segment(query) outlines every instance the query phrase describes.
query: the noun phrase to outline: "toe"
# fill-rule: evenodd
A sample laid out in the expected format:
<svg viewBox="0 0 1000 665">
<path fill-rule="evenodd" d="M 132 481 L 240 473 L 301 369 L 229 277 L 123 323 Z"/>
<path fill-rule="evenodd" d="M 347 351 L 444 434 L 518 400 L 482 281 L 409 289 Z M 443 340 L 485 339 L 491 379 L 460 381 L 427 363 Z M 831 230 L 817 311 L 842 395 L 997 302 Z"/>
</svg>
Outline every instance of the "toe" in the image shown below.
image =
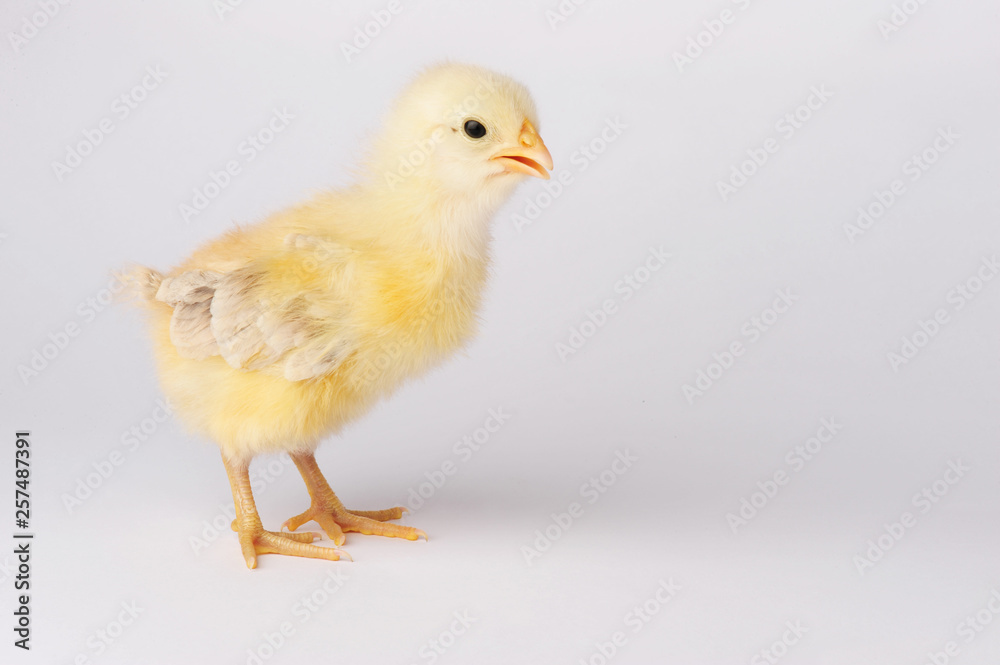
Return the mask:
<svg viewBox="0 0 1000 665">
<path fill-rule="evenodd" d="M 257 563 L 256 556 L 256 548 L 253 541 L 253 538 L 249 536 L 242 536 L 241 534 L 240 541 L 241 549 L 247 566 L 250 570 L 256 568 Z"/>
<path fill-rule="evenodd" d="M 411 527 L 383 522 L 368 518 L 351 515 L 340 523 L 344 531 L 361 533 L 367 535 L 377 535 L 402 538 L 409 540 L 416 540 L 421 536 L 427 539 L 426 533 L 421 530 Z"/>
<path fill-rule="evenodd" d="M 400 519 L 405 512 L 408 512 L 406 508 L 401 506 L 388 509 L 371 511 L 349 510 L 350 513 L 356 516 L 370 519 L 382 522 L 384 521 Z"/>
<path fill-rule="evenodd" d="M 329 538 L 337 545 L 343 545 L 345 541 L 345 536 L 341 527 L 330 514 L 326 513 L 315 515 L 315 519 L 320 525 Z"/>
<path fill-rule="evenodd" d="M 311 558 L 318 558 L 336 561 L 343 557 L 350 558 L 346 552 L 338 549 L 318 546 L 297 541 L 280 535 L 265 532 L 260 535 L 258 540 L 257 551 L 261 553 L 274 553 Z"/>
<path fill-rule="evenodd" d="M 269 531 L 267 532 L 279 537 L 285 538 L 299 542 L 307 543 L 311 543 L 317 540 L 321 539 L 321 534 L 314 532 L 304 532 L 300 533 L 282 532 L 273 532 Z"/>
<path fill-rule="evenodd" d="M 287 528 L 290 531 L 294 531 L 307 522 L 313 520 L 313 511 L 310 509 L 285 521 L 281 526 L 282 530 Z"/>
</svg>

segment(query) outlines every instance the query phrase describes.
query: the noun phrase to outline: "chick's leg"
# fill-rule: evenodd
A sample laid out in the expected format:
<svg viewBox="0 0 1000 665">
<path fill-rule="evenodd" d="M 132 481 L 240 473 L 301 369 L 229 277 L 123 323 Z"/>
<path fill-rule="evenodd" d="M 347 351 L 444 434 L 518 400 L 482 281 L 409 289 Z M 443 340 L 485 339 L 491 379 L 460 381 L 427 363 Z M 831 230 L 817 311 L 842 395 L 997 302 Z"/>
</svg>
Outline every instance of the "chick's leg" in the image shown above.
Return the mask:
<svg viewBox="0 0 1000 665">
<path fill-rule="evenodd" d="M 359 511 L 347 509 L 336 496 L 328 484 L 318 466 L 312 453 L 290 455 L 304 480 L 312 500 L 310 508 L 301 514 L 291 518 L 282 525 L 292 531 L 310 520 L 315 520 L 338 546 L 345 542 L 344 532 L 358 532 L 368 535 L 380 535 L 415 540 L 422 536 L 427 539 L 426 533 L 421 530 L 401 525 L 384 523 L 388 520 L 400 519 L 406 508 L 398 507 L 376 511 Z"/>
<path fill-rule="evenodd" d="M 311 544 L 320 535 L 312 532 L 298 534 L 274 532 L 264 530 L 256 508 L 251 489 L 248 464 L 231 461 L 223 454 L 223 459 L 232 490 L 237 517 L 232 526 L 238 532 L 240 545 L 248 567 L 252 569 L 256 567 L 257 554 L 272 553 L 332 560 L 338 560 L 342 556 L 350 556 L 345 552 L 332 548 L 316 546 Z"/>
</svg>

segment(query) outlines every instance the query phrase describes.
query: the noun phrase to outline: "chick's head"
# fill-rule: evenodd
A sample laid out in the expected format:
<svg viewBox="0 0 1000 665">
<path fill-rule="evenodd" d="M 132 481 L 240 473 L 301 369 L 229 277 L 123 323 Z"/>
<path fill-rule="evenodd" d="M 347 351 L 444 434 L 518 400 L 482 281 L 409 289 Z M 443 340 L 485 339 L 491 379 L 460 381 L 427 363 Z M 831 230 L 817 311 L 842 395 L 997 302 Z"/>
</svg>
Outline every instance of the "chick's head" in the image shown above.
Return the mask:
<svg viewBox="0 0 1000 665">
<path fill-rule="evenodd" d="M 534 102 L 525 87 L 507 76 L 475 66 L 448 63 L 430 68 L 417 77 L 397 100 L 386 120 L 382 135 L 376 146 L 374 165 L 391 186 L 414 180 L 421 186 L 432 185 L 452 195 L 492 195 L 502 197 L 527 175 L 547 179 L 553 166 L 551 156 L 537 130 L 538 121 Z"/>
</svg>

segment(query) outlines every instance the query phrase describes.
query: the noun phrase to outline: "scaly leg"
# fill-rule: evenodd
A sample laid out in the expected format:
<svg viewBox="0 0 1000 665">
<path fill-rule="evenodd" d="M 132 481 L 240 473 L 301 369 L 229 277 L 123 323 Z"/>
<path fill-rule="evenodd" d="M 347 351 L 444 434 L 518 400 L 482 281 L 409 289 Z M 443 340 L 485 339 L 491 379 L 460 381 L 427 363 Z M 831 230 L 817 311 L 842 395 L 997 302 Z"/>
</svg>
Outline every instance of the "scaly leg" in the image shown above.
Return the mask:
<svg viewBox="0 0 1000 665">
<path fill-rule="evenodd" d="M 275 532 L 264 530 L 256 508 L 251 489 L 248 463 L 239 463 L 231 461 L 223 453 L 223 459 L 232 490 L 237 517 L 233 524 L 234 530 L 238 531 L 242 552 L 248 567 L 252 569 L 256 567 L 258 554 L 273 553 L 296 556 L 327 559 L 337 561 L 342 556 L 350 558 L 347 553 L 337 549 L 312 545 L 313 541 L 319 538 L 319 534 L 310 532 L 298 534 Z"/>
<path fill-rule="evenodd" d="M 376 511 L 357 511 L 347 509 L 336 496 L 328 484 L 318 466 L 312 453 L 291 454 L 291 456 L 304 480 L 312 500 L 310 508 L 301 514 L 291 518 L 281 526 L 293 531 L 310 520 L 315 520 L 338 546 L 343 544 L 345 540 L 344 532 L 356 532 L 415 540 L 422 536 L 427 540 L 427 534 L 421 530 L 401 525 L 384 523 L 388 520 L 399 519 L 406 510 L 402 507 Z"/>
</svg>

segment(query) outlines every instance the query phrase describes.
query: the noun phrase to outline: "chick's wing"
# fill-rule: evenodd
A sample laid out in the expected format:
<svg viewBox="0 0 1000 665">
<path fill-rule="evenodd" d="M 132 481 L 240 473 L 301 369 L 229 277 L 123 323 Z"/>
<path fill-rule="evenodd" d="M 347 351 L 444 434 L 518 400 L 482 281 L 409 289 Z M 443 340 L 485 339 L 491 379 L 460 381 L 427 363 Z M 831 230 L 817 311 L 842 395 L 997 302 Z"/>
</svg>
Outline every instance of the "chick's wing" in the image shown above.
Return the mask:
<svg viewBox="0 0 1000 665">
<path fill-rule="evenodd" d="M 327 374 L 337 368 L 355 347 L 350 322 L 351 251 L 323 238 L 294 234 L 288 236 L 281 250 L 261 255 L 246 265 L 230 271 L 192 270 L 164 279 L 155 297 L 175 308 L 170 323 L 170 340 L 182 355 L 197 359 L 220 355 L 233 368 L 258 371 L 273 366 L 288 380 L 299 381 Z"/>
</svg>

